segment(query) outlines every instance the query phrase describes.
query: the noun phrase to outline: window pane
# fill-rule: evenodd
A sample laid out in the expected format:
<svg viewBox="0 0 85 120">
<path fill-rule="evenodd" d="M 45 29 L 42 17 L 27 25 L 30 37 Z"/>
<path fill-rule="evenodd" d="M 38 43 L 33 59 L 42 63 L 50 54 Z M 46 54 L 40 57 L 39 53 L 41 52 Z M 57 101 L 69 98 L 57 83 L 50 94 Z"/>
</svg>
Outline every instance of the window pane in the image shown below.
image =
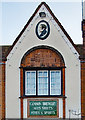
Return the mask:
<svg viewBox="0 0 85 120">
<path fill-rule="evenodd" d="M 48 71 L 38 71 L 38 95 L 48 95 Z"/>
<path fill-rule="evenodd" d="M 26 73 L 25 86 L 25 95 L 36 95 L 36 71 L 27 71 Z"/>
<path fill-rule="evenodd" d="M 50 94 L 53 95 L 61 95 L 61 71 L 60 70 L 56 70 L 54 71 L 50 71 Z"/>
</svg>

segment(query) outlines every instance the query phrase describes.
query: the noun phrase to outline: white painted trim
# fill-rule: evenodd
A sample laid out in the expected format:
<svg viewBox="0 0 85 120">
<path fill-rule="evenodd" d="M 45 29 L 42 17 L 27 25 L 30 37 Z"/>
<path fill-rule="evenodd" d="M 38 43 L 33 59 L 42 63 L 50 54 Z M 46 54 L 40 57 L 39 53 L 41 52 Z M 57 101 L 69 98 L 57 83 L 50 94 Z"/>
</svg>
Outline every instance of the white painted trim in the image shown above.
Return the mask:
<svg viewBox="0 0 85 120">
<path fill-rule="evenodd" d="M 19 118 L 21 118 L 21 100 L 19 98 Z"/>
<path fill-rule="evenodd" d="M 63 118 L 63 100 L 61 99 L 59 99 L 59 118 Z"/>
<path fill-rule="evenodd" d="M 24 99 L 23 102 L 23 118 L 27 118 L 27 99 Z"/>
</svg>

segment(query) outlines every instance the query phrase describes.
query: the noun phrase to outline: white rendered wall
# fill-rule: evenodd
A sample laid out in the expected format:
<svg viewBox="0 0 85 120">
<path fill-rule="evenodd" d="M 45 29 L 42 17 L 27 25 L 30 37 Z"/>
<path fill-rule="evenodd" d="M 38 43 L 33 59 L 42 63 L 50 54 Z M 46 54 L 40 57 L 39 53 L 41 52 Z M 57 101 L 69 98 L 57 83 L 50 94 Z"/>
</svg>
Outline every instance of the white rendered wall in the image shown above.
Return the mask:
<svg viewBox="0 0 85 120">
<path fill-rule="evenodd" d="M 77 57 L 72 51 L 68 44 L 68 42 L 67 44 L 63 38 L 60 33 L 53 24 L 51 20 L 50 19 L 46 17 L 44 20 L 49 21 L 50 27 L 50 34 L 46 40 L 41 40 L 36 36 L 35 29 L 38 22 L 43 19 L 41 19 L 39 16 L 34 22 L 34 24 L 32 24 L 30 29 L 27 33 L 26 35 L 25 33 L 23 37 L 22 35 L 22 40 L 20 39 L 14 47 L 10 54 L 8 55 L 7 59 L 8 59 L 6 63 L 6 118 L 20 118 L 20 103 L 19 99 L 20 93 L 20 68 L 19 70 L 21 60 L 24 54 L 30 49 L 36 46 L 43 45 L 50 46 L 54 48 L 59 51 L 62 55 L 65 61 L 66 70 L 65 71 L 65 83 L 66 99 L 66 117 L 69 118 L 69 109 L 75 110 L 77 111 L 81 109 L 80 102 L 80 85 L 81 87 L 80 80 L 80 62 Z M 74 116 L 77 117 L 79 116 Z M 74 117 L 73 115 L 72 117 Z"/>
</svg>

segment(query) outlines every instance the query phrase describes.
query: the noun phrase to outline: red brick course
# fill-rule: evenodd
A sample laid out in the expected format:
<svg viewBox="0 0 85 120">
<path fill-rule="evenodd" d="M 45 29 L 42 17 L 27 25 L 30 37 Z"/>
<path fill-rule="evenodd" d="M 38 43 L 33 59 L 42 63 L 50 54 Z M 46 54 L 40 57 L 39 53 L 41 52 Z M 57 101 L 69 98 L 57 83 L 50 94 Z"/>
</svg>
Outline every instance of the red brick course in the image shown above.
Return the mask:
<svg viewBox="0 0 85 120">
<path fill-rule="evenodd" d="M 81 113 L 82 117 L 85 117 L 85 61 L 83 62 L 82 60 L 81 67 L 81 111 L 82 115 Z"/>
<path fill-rule="evenodd" d="M 63 67 L 64 65 L 63 61 L 62 60 L 58 54 L 57 54 L 53 51 L 49 49 L 38 49 L 30 53 L 23 59 L 22 64 L 21 66 L 26 67 Z"/>
<path fill-rule="evenodd" d="M 81 61 L 81 113 L 82 119 L 84 117 L 85 119 L 85 20 L 82 21 L 82 25 L 83 39 L 83 55 Z"/>
<path fill-rule="evenodd" d="M 0 119 L 4 118 L 3 119 L 6 117 L 5 116 L 5 62 L 2 62 L 1 66 L 0 64 Z"/>
</svg>

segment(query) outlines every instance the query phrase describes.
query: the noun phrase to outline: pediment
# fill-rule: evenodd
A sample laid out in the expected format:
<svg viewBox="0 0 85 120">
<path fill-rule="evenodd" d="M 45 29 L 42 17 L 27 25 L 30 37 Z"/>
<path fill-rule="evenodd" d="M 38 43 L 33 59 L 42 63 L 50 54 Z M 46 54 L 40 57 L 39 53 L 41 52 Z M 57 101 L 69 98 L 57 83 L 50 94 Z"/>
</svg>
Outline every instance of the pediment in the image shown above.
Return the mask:
<svg viewBox="0 0 85 120">
<path fill-rule="evenodd" d="M 50 20 L 48 21 L 52 21 L 51 22 L 55 28 L 61 36 L 62 38 L 69 47 L 69 48 L 74 54 L 78 59 L 79 57 L 79 53 L 78 53 L 75 45 L 72 40 L 68 34 L 65 30 L 64 28 L 59 21 L 54 15 L 50 8 L 49 7 L 45 2 L 42 2 L 37 8 L 34 13 L 28 21 L 26 25 L 25 25 L 23 29 L 18 36 L 14 42 L 11 48 L 8 53 L 8 54 L 11 53 L 12 55 L 13 51 L 12 53 L 10 52 L 15 50 L 13 49 L 17 49 L 19 45 L 20 43 L 21 45 L 22 39 L 26 38 L 25 37 L 28 33 L 34 24 L 35 21 L 38 21 L 41 16 L 40 17 L 40 13 L 45 13 L 46 16 L 44 16 Z M 44 17 L 42 17 L 41 19 L 43 22 Z"/>
</svg>

